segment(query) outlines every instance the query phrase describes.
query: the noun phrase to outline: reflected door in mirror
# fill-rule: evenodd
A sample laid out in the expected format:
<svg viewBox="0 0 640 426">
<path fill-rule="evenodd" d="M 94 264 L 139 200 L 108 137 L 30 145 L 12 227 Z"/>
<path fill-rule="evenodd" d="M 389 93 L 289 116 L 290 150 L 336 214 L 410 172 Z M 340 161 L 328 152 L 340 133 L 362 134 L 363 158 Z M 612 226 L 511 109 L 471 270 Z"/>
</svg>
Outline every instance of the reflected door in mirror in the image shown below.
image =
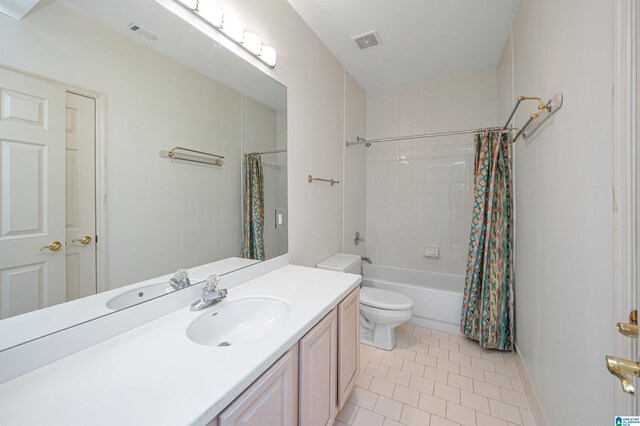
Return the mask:
<svg viewBox="0 0 640 426">
<path fill-rule="evenodd" d="M 0 318 L 5 318 L 38 309 L 65 301 L 65 175 L 64 168 L 58 166 L 65 163 L 65 92 L 63 88 L 16 72 L 0 69 L 0 254 Z"/>
<path fill-rule="evenodd" d="M 27 75 L 7 70 L 0 70 L 0 87 L 2 87 L 0 133 L 2 137 L 0 199 L 2 220 L 0 288 L 0 316 L 6 318 L 96 293 L 95 216 L 95 100 L 67 92 L 62 86 L 35 79 Z"/>
<path fill-rule="evenodd" d="M 66 302 L 96 293 L 96 245 L 95 238 L 96 220 L 95 187 L 95 126 L 96 116 L 94 99 L 71 93 L 66 93 L 66 160 L 65 164 L 66 206 L 65 210 L 66 236 Z"/>
</svg>

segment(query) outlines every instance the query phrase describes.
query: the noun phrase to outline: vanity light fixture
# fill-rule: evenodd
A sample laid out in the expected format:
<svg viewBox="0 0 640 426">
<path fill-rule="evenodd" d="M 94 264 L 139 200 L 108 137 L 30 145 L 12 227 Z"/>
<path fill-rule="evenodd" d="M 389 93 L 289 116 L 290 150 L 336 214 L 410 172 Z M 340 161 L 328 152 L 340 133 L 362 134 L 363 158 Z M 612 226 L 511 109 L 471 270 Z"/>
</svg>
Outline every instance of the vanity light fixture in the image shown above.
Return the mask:
<svg viewBox="0 0 640 426">
<path fill-rule="evenodd" d="M 242 43 L 244 34 L 244 27 L 241 21 L 235 18 L 228 15 L 223 15 L 223 20 L 221 29 L 224 34 L 237 43 Z M 200 0 L 205 1 L 207 0 Z"/>
<path fill-rule="evenodd" d="M 194 10 L 198 9 L 198 5 L 199 1 L 197 0 L 175 0 L 179 3 L 189 9 Z"/>
<path fill-rule="evenodd" d="M 194 10 L 206 21 L 212 25 L 217 28 L 221 28 L 223 24 L 223 13 L 221 8 L 217 5 L 211 1 L 198 1 L 196 0 Z"/>
<path fill-rule="evenodd" d="M 274 68 L 276 63 L 276 50 L 272 47 L 264 45 L 262 45 L 261 52 L 260 56 L 265 63 L 272 68 Z"/>
<path fill-rule="evenodd" d="M 261 42 L 259 38 L 256 34 L 249 32 L 244 32 L 242 43 L 245 48 L 255 55 L 260 54 L 262 46 Z"/>
<path fill-rule="evenodd" d="M 254 33 L 244 31 L 244 27 L 241 21 L 230 15 L 225 14 L 214 0 L 157 0 L 155 1 L 163 5 L 188 21 L 186 17 L 171 8 L 167 3 L 175 3 L 186 9 L 190 12 L 215 29 L 266 65 L 271 69 L 275 68 L 276 62 L 276 50 L 270 46 L 262 45 L 260 38 Z"/>
</svg>

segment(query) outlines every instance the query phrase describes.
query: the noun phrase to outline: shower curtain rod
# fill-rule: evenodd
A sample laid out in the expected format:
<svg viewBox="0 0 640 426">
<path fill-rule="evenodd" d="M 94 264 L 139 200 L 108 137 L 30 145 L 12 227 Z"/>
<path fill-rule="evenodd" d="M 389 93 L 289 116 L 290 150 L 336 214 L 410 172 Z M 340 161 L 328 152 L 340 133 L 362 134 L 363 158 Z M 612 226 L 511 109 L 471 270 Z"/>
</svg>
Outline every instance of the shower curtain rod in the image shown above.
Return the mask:
<svg viewBox="0 0 640 426">
<path fill-rule="evenodd" d="M 405 140 L 436 137 L 455 135 L 478 133 L 488 130 L 498 130 L 503 129 L 500 127 L 489 127 L 485 128 L 481 128 L 433 133 L 395 137 L 372 139 L 365 139 L 357 136 L 357 142 L 346 142 L 346 146 L 356 145 L 360 145 L 364 144 L 368 147 L 372 144 L 376 143 Z"/>
<path fill-rule="evenodd" d="M 250 154 L 258 154 L 262 155 L 278 153 L 285 153 L 288 151 L 285 149 L 281 149 L 279 150 L 267 151 L 259 152 L 245 153 L 244 155 L 246 156 Z"/>
<path fill-rule="evenodd" d="M 511 142 L 515 142 L 521 135 L 526 138 L 530 136 L 546 121 L 562 107 L 563 101 L 563 93 L 559 92 L 545 104 L 540 97 L 518 96 L 515 104 L 504 126 L 500 127 L 491 127 L 453 131 L 394 137 L 373 139 L 366 139 L 358 136 L 355 142 L 346 141 L 346 146 L 357 145 L 364 145 L 368 147 L 375 143 L 396 141 L 425 138 L 437 137 L 455 135 L 480 133 L 486 131 L 500 130 L 507 131 L 517 131 L 516 135 Z M 507 127 L 512 119 L 521 102 L 527 100 L 538 100 L 538 112 L 530 115 L 523 127 L 519 129 Z"/>
</svg>

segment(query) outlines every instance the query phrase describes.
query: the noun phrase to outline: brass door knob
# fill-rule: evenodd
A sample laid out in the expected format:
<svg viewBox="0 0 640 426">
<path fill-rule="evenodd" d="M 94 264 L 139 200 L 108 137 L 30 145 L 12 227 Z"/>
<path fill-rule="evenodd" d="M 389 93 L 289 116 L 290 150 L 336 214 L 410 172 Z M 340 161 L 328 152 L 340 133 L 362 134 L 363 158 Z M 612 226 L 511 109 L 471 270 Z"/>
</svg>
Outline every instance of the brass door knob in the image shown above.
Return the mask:
<svg viewBox="0 0 640 426">
<path fill-rule="evenodd" d="M 62 243 L 58 241 L 53 241 L 53 242 L 46 246 L 41 247 L 40 250 L 41 251 L 45 250 L 46 249 L 53 251 L 57 251 L 61 249 L 59 248 L 62 248 Z"/>
<path fill-rule="evenodd" d="M 87 245 L 91 243 L 92 242 L 92 238 L 91 237 L 87 235 L 79 239 L 76 239 L 72 240 L 72 243 L 74 243 L 78 242 L 84 245 Z"/>
<path fill-rule="evenodd" d="M 639 363 L 613 356 L 606 356 L 605 359 L 607 368 L 611 374 L 615 375 L 621 382 L 623 389 L 623 391 L 632 395 L 636 392 L 630 376 L 640 377 L 640 365 Z"/>
</svg>

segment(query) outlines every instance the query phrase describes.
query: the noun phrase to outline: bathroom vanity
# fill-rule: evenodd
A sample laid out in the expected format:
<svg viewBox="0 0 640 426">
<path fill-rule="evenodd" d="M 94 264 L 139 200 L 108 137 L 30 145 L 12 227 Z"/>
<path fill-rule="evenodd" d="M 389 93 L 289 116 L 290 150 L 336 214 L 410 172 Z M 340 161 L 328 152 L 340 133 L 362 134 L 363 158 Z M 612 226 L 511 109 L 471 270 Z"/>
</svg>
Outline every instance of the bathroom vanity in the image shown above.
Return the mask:
<svg viewBox="0 0 640 426">
<path fill-rule="evenodd" d="M 103 424 L 206 425 L 267 424 L 272 425 L 331 424 L 353 389 L 359 358 L 359 290 L 361 276 L 288 265 L 230 289 L 226 300 L 195 313 L 187 306 L 139 327 L 8 381 L 0 385 L 0 423 L 5 424 Z M 207 341 L 194 335 L 203 322 L 210 322 L 211 339 Z M 251 330 L 240 328 L 239 323 L 248 323 Z M 38 400 L 38 410 L 33 409 L 33 402 Z M 260 318 L 264 310 L 269 314 Z"/>
<path fill-rule="evenodd" d="M 331 425 L 353 389 L 358 368 L 359 351 L 358 330 L 359 288 L 356 288 L 307 333 L 303 338 L 290 349 L 216 418 L 207 425 L 226 426 L 248 424 L 291 425 Z"/>
</svg>

